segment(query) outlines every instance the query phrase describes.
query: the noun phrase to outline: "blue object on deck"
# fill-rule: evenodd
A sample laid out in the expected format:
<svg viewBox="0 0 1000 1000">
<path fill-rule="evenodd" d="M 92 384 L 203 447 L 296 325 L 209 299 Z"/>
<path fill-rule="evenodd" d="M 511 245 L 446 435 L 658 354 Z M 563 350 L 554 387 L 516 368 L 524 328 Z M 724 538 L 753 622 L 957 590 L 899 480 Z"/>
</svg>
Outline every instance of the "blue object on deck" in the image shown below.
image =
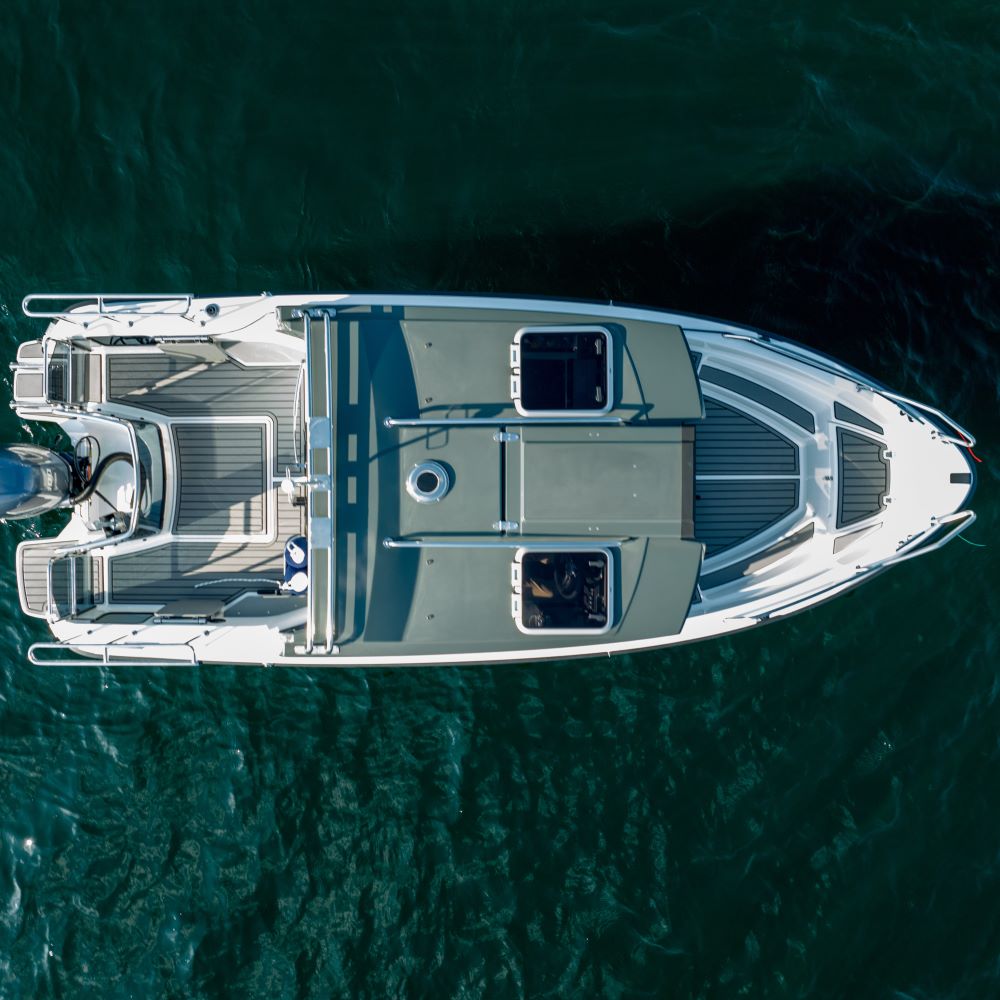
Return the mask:
<svg viewBox="0 0 1000 1000">
<path fill-rule="evenodd" d="M 306 537 L 302 535 L 297 535 L 289 538 L 286 542 L 284 550 L 284 582 L 288 585 L 296 575 L 301 574 L 307 578 L 308 566 L 308 549 Z M 296 587 L 297 593 L 302 591 Z"/>
</svg>

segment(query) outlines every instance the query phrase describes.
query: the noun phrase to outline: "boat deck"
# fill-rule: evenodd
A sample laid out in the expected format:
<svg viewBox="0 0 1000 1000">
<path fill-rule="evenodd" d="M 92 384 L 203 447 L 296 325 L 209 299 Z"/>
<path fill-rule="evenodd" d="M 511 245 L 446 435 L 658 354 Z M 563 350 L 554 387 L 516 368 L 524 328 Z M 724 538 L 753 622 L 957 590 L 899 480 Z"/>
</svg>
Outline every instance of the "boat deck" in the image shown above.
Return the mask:
<svg viewBox="0 0 1000 1000">
<path fill-rule="evenodd" d="M 294 421 L 295 395 L 300 370 L 298 366 L 262 366 L 246 367 L 231 361 L 214 364 L 181 359 L 157 353 L 116 354 L 108 358 L 108 400 L 144 408 L 172 417 L 188 416 L 209 417 L 271 417 L 276 429 L 276 462 L 283 472 L 284 466 L 295 464 L 296 444 L 301 451 L 301 414 L 297 428 Z"/>
<path fill-rule="evenodd" d="M 304 445 L 303 415 L 294 398 L 300 387 L 298 366 L 245 367 L 232 361 L 214 364 L 144 352 L 110 356 L 106 380 L 109 401 L 141 408 L 171 418 L 179 483 L 171 540 L 107 559 L 106 579 L 110 603 L 155 606 L 197 597 L 228 601 L 249 588 L 283 578 L 283 546 L 289 536 L 305 533 L 305 514 L 274 487 L 272 479 L 303 460 Z M 788 439 L 735 406 L 705 396 L 705 420 L 696 426 L 694 532 L 711 557 L 727 551 L 781 521 L 798 507 L 800 495 L 798 448 Z M 47 546 L 25 550 L 23 584 L 30 608 L 40 614 L 46 607 Z M 884 493 L 885 482 L 867 469 L 869 494 Z"/>
<path fill-rule="evenodd" d="M 30 614 L 39 617 L 45 617 L 49 610 L 49 566 L 59 550 L 67 547 L 67 541 L 47 539 L 22 543 L 17 552 L 17 569 L 20 586 L 22 590 L 25 610 Z M 89 575 L 86 600 L 101 604 L 104 598 L 103 583 L 103 569 L 101 560 L 84 557 L 78 565 L 81 572 Z M 53 592 L 57 605 L 64 608 L 69 606 L 69 594 L 64 573 L 53 576 Z M 85 600 L 82 592 L 78 595 L 80 600 Z"/>
<path fill-rule="evenodd" d="M 242 592 L 268 582 L 281 582 L 284 569 L 284 543 L 290 536 L 304 533 L 302 509 L 291 507 L 284 496 L 277 496 L 277 536 L 267 541 L 235 543 L 231 542 L 173 541 L 137 552 L 114 556 L 109 559 L 109 595 L 112 603 L 156 605 L 191 597 L 207 597 L 228 601 Z"/>
<path fill-rule="evenodd" d="M 697 426 L 695 441 L 695 537 L 706 544 L 706 559 L 732 548 L 780 521 L 798 507 L 800 491 L 799 473 L 800 465 L 798 447 L 773 429 L 738 409 L 705 396 L 705 420 Z"/>
<path fill-rule="evenodd" d="M 174 531 L 196 537 L 110 559 L 109 594 L 113 603 L 159 603 L 196 595 L 229 600 L 249 585 L 240 581 L 281 579 L 284 539 L 305 530 L 303 514 L 280 495 L 275 495 L 276 531 L 271 539 L 230 541 L 226 537 L 262 534 L 265 519 L 264 420 L 275 430 L 273 473 L 280 474 L 302 456 L 302 429 L 293 430 L 298 377 L 297 367 L 245 368 L 231 361 L 214 365 L 148 354 L 111 357 L 108 363 L 109 399 L 170 416 L 231 420 L 244 416 L 247 421 L 218 424 L 185 423 L 174 428 L 179 457 L 180 499 Z M 773 429 L 731 405 L 705 397 L 706 419 L 698 425 L 695 440 L 695 535 L 706 544 L 707 558 L 725 552 L 780 521 L 799 506 L 799 461 L 798 448 Z"/>
<path fill-rule="evenodd" d="M 179 495 L 173 530 L 179 538 L 135 552 L 109 558 L 109 598 L 114 603 L 158 605 L 186 598 L 201 597 L 226 601 L 266 581 L 281 581 L 284 568 L 283 545 L 290 536 L 304 533 L 304 515 L 270 481 L 296 463 L 301 442 L 301 415 L 296 413 L 295 396 L 299 380 L 299 366 L 245 367 L 230 361 L 213 365 L 152 354 L 114 355 L 108 361 L 109 400 L 140 407 L 181 421 L 174 425 L 174 443 L 178 453 Z"/>
</svg>

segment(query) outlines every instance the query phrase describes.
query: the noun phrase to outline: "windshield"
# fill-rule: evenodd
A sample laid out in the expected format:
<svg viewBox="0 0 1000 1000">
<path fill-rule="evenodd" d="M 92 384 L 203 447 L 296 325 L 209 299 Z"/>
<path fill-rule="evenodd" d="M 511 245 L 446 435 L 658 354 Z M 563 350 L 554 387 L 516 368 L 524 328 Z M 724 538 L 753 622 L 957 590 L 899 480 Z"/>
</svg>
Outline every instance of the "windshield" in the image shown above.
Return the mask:
<svg viewBox="0 0 1000 1000">
<path fill-rule="evenodd" d="M 137 423 L 136 428 L 138 450 L 141 469 L 141 485 L 139 505 L 139 526 L 147 529 L 158 530 L 162 527 L 163 513 L 164 484 L 165 480 L 163 452 L 159 431 L 155 425 L 146 423 Z"/>
</svg>

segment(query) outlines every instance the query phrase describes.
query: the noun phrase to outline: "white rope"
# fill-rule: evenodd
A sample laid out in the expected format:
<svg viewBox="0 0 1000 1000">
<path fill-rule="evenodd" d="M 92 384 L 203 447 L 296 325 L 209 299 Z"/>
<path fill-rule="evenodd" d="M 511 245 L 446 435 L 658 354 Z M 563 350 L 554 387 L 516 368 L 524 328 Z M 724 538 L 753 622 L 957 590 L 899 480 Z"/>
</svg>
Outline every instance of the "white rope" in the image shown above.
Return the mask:
<svg viewBox="0 0 1000 1000">
<path fill-rule="evenodd" d="M 194 589 L 198 589 L 219 584 L 228 583 L 266 583 L 279 588 L 283 585 L 279 582 L 269 578 L 241 577 L 225 577 L 202 582 L 195 584 Z"/>
</svg>

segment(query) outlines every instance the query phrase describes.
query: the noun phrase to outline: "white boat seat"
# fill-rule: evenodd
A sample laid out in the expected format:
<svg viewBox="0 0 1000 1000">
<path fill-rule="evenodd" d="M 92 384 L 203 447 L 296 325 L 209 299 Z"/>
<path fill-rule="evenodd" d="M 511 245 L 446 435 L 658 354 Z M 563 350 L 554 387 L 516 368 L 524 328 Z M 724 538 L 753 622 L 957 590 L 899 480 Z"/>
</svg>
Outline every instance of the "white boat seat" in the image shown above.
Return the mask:
<svg viewBox="0 0 1000 1000">
<path fill-rule="evenodd" d="M 18 348 L 16 360 L 19 366 L 30 365 L 42 365 L 44 358 L 44 353 L 43 342 L 40 340 L 34 340 L 21 343 Z"/>
<path fill-rule="evenodd" d="M 44 376 L 41 367 L 34 369 L 15 369 L 13 383 L 13 392 L 15 405 L 22 405 L 41 404 L 45 402 L 44 387 Z"/>
</svg>

